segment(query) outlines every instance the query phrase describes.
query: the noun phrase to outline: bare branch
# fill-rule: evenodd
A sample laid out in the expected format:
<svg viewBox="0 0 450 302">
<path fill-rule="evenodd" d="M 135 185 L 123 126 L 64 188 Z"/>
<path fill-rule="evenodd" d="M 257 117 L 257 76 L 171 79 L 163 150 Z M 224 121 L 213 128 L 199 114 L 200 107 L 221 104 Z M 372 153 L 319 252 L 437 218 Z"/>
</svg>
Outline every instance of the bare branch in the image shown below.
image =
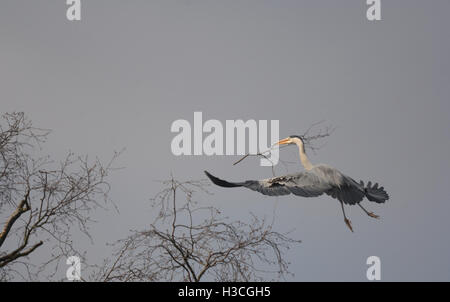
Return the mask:
<svg viewBox="0 0 450 302">
<path fill-rule="evenodd" d="M 314 123 L 303 133 L 302 137 L 305 144 L 305 148 L 315 152 L 320 149 L 323 145 L 317 146 L 316 143 L 317 141 L 330 136 L 336 129 L 337 128 L 330 125 L 323 127 L 317 128 L 322 125 L 326 122 L 324 121 L 320 121 L 315 123 Z"/>
</svg>

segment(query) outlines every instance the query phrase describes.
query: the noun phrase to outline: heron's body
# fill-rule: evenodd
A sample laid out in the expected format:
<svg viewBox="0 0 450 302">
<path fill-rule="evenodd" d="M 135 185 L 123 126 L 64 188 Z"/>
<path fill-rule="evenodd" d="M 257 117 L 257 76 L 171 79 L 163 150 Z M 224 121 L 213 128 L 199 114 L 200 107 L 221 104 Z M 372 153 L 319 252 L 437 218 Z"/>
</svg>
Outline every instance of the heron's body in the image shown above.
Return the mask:
<svg viewBox="0 0 450 302">
<path fill-rule="evenodd" d="M 370 201 L 378 203 L 383 203 L 390 198 L 383 187 L 378 187 L 378 184 L 372 185 L 369 180 L 366 187 L 362 181 L 358 182 L 334 168 L 323 164 L 316 165 L 312 165 L 309 161 L 306 155 L 302 139 L 297 136 L 292 136 L 288 138 L 280 141 L 279 144 L 295 144 L 299 147 L 300 155 L 300 160 L 306 171 L 293 174 L 276 177 L 260 180 L 250 180 L 243 182 L 229 182 L 218 178 L 205 171 L 206 175 L 217 185 L 224 187 L 245 187 L 269 196 L 276 196 L 292 194 L 304 197 L 315 197 L 326 194 L 340 201 L 344 215 L 344 220 L 352 231 L 351 223 L 346 217 L 343 204 L 352 205 L 358 204 L 370 217 L 378 218 L 378 216 L 365 210 L 359 203 L 366 197 Z"/>
</svg>

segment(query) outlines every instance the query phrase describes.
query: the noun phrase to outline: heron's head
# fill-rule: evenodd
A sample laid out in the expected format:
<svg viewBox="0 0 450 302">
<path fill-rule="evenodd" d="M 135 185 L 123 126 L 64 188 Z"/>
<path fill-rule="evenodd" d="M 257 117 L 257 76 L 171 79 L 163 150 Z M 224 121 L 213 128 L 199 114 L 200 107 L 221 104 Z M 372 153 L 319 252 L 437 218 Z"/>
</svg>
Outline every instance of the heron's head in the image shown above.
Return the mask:
<svg viewBox="0 0 450 302">
<path fill-rule="evenodd" d="M 287 145 L 292 144 L 303 145 L 303 138 L 300 136 L 296 135 L 292 135 L 288 137 L 279 141 L 277 144 L 278 145 Z"/>
</svg>

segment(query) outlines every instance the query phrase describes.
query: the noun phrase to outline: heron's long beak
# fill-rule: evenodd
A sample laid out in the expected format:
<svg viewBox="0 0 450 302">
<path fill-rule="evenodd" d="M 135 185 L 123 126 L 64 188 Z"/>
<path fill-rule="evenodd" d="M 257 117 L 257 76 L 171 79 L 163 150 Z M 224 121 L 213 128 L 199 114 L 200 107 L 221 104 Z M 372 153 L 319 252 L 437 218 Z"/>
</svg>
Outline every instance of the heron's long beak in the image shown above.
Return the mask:
<svg viewBox="0 0 450 302">
<path fill-rule="evenodd" d="M 280 145 L 289 144 L 290 142 L 290 138 L 286 138 L 281 140 L 275 145 Z"/>
</svg>

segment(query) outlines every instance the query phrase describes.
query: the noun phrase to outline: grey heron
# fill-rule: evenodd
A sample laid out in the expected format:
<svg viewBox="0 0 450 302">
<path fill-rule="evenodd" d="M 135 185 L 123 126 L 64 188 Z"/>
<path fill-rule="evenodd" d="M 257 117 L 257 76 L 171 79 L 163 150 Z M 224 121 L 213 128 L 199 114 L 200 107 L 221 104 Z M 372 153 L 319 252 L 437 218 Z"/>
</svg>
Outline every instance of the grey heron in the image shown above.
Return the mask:
<svg viewBox="0 0 450 302">
<path fill-rule="evenodd" d="M 301 136 L 293 135 L 279 141 L 276 145 L 284 145 L 295 144 L 299 147 L 300 161 L 304 168 L 303 172 L 259 180 L 249 180 L 242 182 L 229 182 L 218 178 L 205 171 L 205 173 L 212 182 L 217 185 L 223 187 L 244 187 L 261 193 L 265 195 L 276 196 L 292 194 L 304 197 L 317 197 L 324 193 L 336 199 L 340 202 L 345 223 L 353 233 L 351 222 L 347 217 L 345 212 L 344 205 L 357 205 L 369 216 L 375 218 L 379 218 L 379 216 L 365 209 L 360 203 L 365 197 L 372 202 L 379 203 L 383 203 L 390 198 L 382 186 L 378 187 L 378 183 L 372 184 L 370 180 L 365 186 L 363 181 L 358 182 L 334 168 L 323 164 L 316 165 L 312 165 L 307 156 L 305 150 L 304 142 Z"/>
</svg>

